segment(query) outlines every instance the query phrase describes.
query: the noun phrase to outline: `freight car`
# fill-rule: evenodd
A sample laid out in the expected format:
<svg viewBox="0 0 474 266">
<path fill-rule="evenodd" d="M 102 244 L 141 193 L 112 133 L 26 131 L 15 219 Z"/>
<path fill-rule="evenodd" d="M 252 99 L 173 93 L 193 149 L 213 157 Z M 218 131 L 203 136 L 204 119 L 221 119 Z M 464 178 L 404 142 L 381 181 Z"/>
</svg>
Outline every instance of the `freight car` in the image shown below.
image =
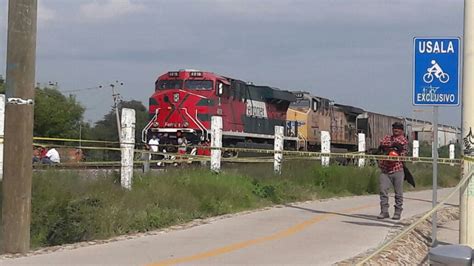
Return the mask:
<svg viewBox="0 0 474 266">
<path fill-rule="evenodd" d="M 406 132 L 410 141 L 417 140 L 421 143 L 422 142 L 431 143 L 433 137 L 432 130 L 432 121 L 427 121 L 418 119 L 410 118 L 405 118 L 407 128 Z M 438 143 L 439 147 L 445 146 L 451 144 L 458 144 L 461 139 L 461 128 L 453 126 L 442 124 L 438 124 Z"/>
<path fill-rule="evenodd" d="M 286 126 L 286 114 L 289 104 L 297 99 L 291 92 L 267 86 L 259 86 L 239 80 L 226 77 L 217 74 L 195 70 L 182 70 L 165 73 L 157 78 L 155 85 L 155 91 L 149 99 L 149 107 L 150 121 L 142 132 L 142 138 L 144 142 L 153 134 L 158 134 L 162 143 L 177 144 L 177 139 L 184 134 L 188 142 L 197 143 L 210 140 L 211 116 L 221 116 L 223 120 L 223 144 L 227 146 L 236 146 L 253 143 L 255 147 L 262 147 L 273 148 L 274 126 Z M 296 144 L 296 137 L 286 136 L 285 141 Z M 284 132 L 293 131 L 288 129 Z"/>
<path fill-rule="evenodd" d="M 309 150 L 316 151 L 320 150 L 321 131 L 325 131 L 330 132 L 332 148 L 335 151 L 342 151 L 353 150 L 357 143 L 356 117 L 364 112 L 362 109 L 346 105 L 336 104 L 332 101 L 328 99 L 312 95 L 306 91 L 293 92 L 297 100 L 290 104 L 287 114 L 287 119 L 296 121 L 299 141 L 298 146 L 303 150 Z"/>
<path fill-rule="evenodd" d="M 390 116 L 382 114 L 371 112 L 365 112 L 357 116 L 357 127 L 358 133 L 364 133 L 366 137 L 366 150 L 370 152 L 375 151 L 378 147 L 382 138 L 386 135 L 392 135 L 392 124 L 396 122 L 400 122 L 406 126 L 405 119 L 400 117 Z"/>
<path fill-rule="evenodd" d="M 366 150 L 377 149 L 380 140 L 387 134 L 391 134 L 391 124 L 396 121 L 401 122 L 405 121 L 401 118 L 371 112 L 367 112 L 360 108 L 346 105 L 336 104 L 332 101 L 328 99 L 312 95 L 308 92 L 300 91 L 294 93 L 297 99 L 295 102 L 291 103 L 287 113 L 287 120 L 296 120 L 299 141 L 298 142 L 300 149 L 319 151 L 320 149 L 321 131 L 326 131 L 330 133 L 331 139 L 331 148 L 333 152 L 357 151 L 358 145 L 358 133 L 365 133 L 366 137 Z"/>
</svg>

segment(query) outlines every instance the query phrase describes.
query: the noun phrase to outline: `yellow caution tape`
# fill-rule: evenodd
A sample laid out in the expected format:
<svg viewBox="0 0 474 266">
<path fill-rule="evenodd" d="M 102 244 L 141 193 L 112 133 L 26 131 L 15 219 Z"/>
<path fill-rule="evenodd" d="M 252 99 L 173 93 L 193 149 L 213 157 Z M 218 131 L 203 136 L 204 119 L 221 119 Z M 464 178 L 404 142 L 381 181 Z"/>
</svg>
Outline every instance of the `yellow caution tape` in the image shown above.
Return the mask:
<svg viewBox="0 0 474 266">
<path fill-rule="evenodd" d="M 371 155 L 358 152 L 338 153 L 327 153 L 307 151 L 282 151 L 281 153 L 285 155 L 283 160 L 319 160 L 323 157 L 336 158 L 342 158 L 354 160 L 357 159 L 368 159 L 374 161 L 384 160 L 393 161 L 429 163 L 434 162 L 432 157 L 420 157 L 416 158 L 404 156 Z M 274 150 L 262 149 L 238 148 L 228 147 L 218 148 L 207 146 L 186 146 L 186 148 L 211 149 L 213 150 L 218 149 L 224 151 L 240 153 L 241 152 L 267 154 L 267 156 L 251 157 L 237 158 L 239 157 L 222 157 L 222 162 L 233 162 L 266 163 L 273 162 Z M 166 152 L 152 152 L 148 150 L 134 149 L 134 153 L 141 153 L 161 155 L 165 158 L 169 158 L 174 157 L 174 160 L 169 160 L 169 162 L 174 162 L 180 158 L 185 158 L 178 160 L 187 161 L 210 161 L 209 156 L 185 154 Z M 84 150 L 96 150 L 113 151 L 117 152 L 122 150 L 118 147 L 75 146 L 67 145 L 61 145 L 46 143 L 34 143 L 35 146 L 39 146 L 65 148 L 72 148 Z M 458 159 L 438 158 L 438 163 L 443 164 L 460 164 L 464 161 L 474 162 L 474 157 L 470 156 L 463 156 L 462 159 Z M 179 148 L 184 146 L 176 145 L 159 145 L 163 147 L 172 147 Z M 152 162 L 168 162 L 164 160 L 149 161 Z M 54 138 L 38 138 L 36 139 L 49 140 Z M 62 139 L 56 138 L 56 140 L 73 140 L 71 139 Z M 142 163 L 147 160 L 136 161 Z M 106 143 L 102 141 L 96 141 L 99 143 Z M 133 146 L 133 143 L 128 144 Z"/>
<path fill-rule="evenodd" d="M 277 152 L 285 155 L 283 160 L 297 160 L 301 159 L 310 160 L 319 160 L 323 156 L 331 158 L 361 159 L 399 161 L 408 162 L 433 163 L 433 158 L 429 157 L 419 157 L 417 158 L 405 156 L 398 156 L 396 157 L 384 155 L 373 155 L 357 152 L 335 153 L 327 153 L 307 151 L 291 151 L 287 150 L 285 151 Z M 186 146 L 186 148 L 210 149 L 212 150 L 219 149 L 223 151 L 239 153 L 240 152 L 258 153 L 272 155 L 276 152 L 271 149 L 259 149 L 247 148 L 225 147 L 222 148 L 206 146 Z M 107 141 L 90 140 L 63 138 L 34 137 L 34 140 L 43 141 L 79 142 L 84 143 L 120 144 L 119 142 Z M 34 145 L 39 145 L 49 147 L 55 147 L 74 148 L 86 150 L 100 150 L 119 151 L 122 149 L 118 147 L 103 147 L 85 146 L 57 145 L 53 145 L 49 143 L 34 143 Z M 443 164 L 461 164 L 463 159 L 474 163 L 474 157 L 470 156 L 465 156 L 461 159 L 438 158 L 438 163 Z M 154 154 L 176 156 L 183 156 L 182 154 L 154 152 L 134 149 L 134 151 L 138 153 L 149 152 L 147 153 Z M 247 156 L 245 160 L 255 162 L 259 161 L 266 162 L 272 158 L 261 157 L 249 159 Z M 183 148 L 183 145 L 177 145 L 165 144 L 159 146 L 165 148 Z M 222 161 L 227 161 L 238 160 L 234 157 L 229 158 L 223 158 Z M 122 143 L 122 145 L 136 145 L 133 143 Z M 186 154 L 187 158 L 192 158 L 192 155 Z"/>
<path fill-rule="evenodd" d="M 95 143 L 114 144 L 120 144 L 120 142 L 108 141 L 91 140 L 83 139 L 77 139 L 61 138 L 43 137 L 33 137 L 33 140 L 39 140 L 52 141 L 71 142 L 76 142 Z"/>
<path fill-rule="evenodd" d="M 474 162 L 474 156 L 473 156 L 466 155 L 462 157 L 464 161 Z"/>
<path fill-rule="evenodd" d="M 417 158 L 405 156 L 396 156 L 398 157 L 383 155 L 370 155 L 358 152 L 334 153 L 330 153 L 328 154 L 320 152 L 304 151 L 293 151 L 285 150 L 287 151 L 278 152 L 284 155 L 291 155 L 296 157 L 288 158 L 283 157 L 285 160 L 310 159 L 318 160 L 322 156 L 333 158 L 360 159 L 382 160 L 397 161 L 409 162 L 432 163 L 434 158 L 428 157 L 419 157 Z M 222 148 L 206 146 L 199 146 L 186 146 L 186 148 L 210 149 L 212 150 L 219 149 L 223 151 L 236 152 L 247 152 L 269 154 L 273 155 L 275 151 L 271 149 L 235 148 L 237 147 L 222 147 Z M 95 143 L 112 144 L 121 144 L 120 142 L 91 140 L 64 138 L 38 137 L 34 137 L 34 140 L 52 141 L 73 142 Z M 461 164 L 463 160 L 474 162 L 474 157 L 470 156 L 465 156 L 461 159 L 438 158 L 438 163 L 443 164 Z M 92 150 L 106 150 L 119 151 L 121 148 L 81 146 L 76 148 Z M 182 148 L 182 145 L 162 144 L 159 147 L 170 148 Z M 67 147 L 71 148 L 71 146 L 63 145 L 54 145 L 42 143 L 35 143 L 35 145 L 40 145 L 49 147 L 53 146 L 60 147 Z M 135 145 L 135 143 L 121 143 L 124 145 Z M 135 150 L 135 152 L 144 152 L 141 150 Z M 163 153 L 151 153 L 156 154 L 164 155 Z M 231 159 L 225 159 L 228 161 Z"/>
<path fill-rule="evenodd" d="M 280 153 L 284 154 L 283 160 L 297 160 L 301 159 L 306 160 L 310 159 L 317 160 L 324 156 L 324 157 L 335 158 L 358 159 L 383 160 L 409 162 L 432 163 L 434 158 L 428 157 L 420 157 L 416 158 L 405 156 L 370 155 L 359 153 L 331 153 L 292 151 L 283 151 Z M 272 155 L 276 152 L 274 150 L 239 148 L 215 148 L 207 146 L 187 146 L 187 148 L 210 149 L 219 149 L 223 151 L 260 153 Z M 72 146 L 68 145 L 57 145 L 42 143 L 34 143 L 35 146 L 55 147 L 64 148 L 73 148 L 85 150 L 96 150 L 121 151 L 121 148 L 117 147 Z M 166 156 L 184 156 L 188 158 L 194 158 L 198 155 L 182 154 L 177 153 L 153 152 L 146 150 L 134 149 L 134 152 L 139 153 L 144 153 L 161 155 Z M 443 164 L 461 164 L 463 160 L 459 159 L 438 158 L 438 163 Z M 272 158 L 256 157 L 258 158 L 246 157 L 245 160 L 255 162 L 259 160 L 262 162 L 266 162 Z M 238 159 L 234 157 L 226 158 L 224 156 L 223 161 L 237 161 Z M 473 157 L 466 156 L 462 159 L 474 162 Z M 171 145 L 167 146 L 179 147 L 183 146 Z"/>
<path fill-rule="evenodd" d="M 102 147 L 84 146 L 79 146 L 81 147 L 76 146 L 64 145 L 53 144 L 37 143 L 33 143 L 33 146 L 51 147 L 64 148 L 72 148 L 86 150 L 106 150 L 117 151 L 121 151 L 121 148 L 111 147 Z"/>
</svg>

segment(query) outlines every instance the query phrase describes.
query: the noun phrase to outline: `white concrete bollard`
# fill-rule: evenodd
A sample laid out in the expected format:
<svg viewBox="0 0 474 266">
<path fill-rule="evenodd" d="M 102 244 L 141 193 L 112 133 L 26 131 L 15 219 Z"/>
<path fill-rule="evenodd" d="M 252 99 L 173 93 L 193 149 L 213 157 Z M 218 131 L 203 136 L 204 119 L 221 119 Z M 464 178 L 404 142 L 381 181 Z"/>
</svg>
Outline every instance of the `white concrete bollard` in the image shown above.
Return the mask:
<svg viewBox="0 0 474 266">
<path fill-rule="evenodd" d="M 365 154 L 366 149 L 365 134 L 363 133 L 359 133 L 358 136 L 358 148 L 359 154 Z M 358 161 L 358 166 L 361 167 L 361 168 L 365 166 L 365 158 L 359 158 Z"/>
<path fill-rule="evenodd" d="M 284 140 L 283 136 L 284 132 L 284 127 L 282 126 L 275 126 L 275 130 L 274 149 L 274 172 L 277 174 L 281 174 L 282 168 L 282 163 L 283 155 L 282 153 L 284 144 Z"/>
<path fill-rule="evenodd" d="M 449 147 L 449 159 L 455 159 L 455 146 L 454 144 L 450 144 Z M 454 164 L 452 163 L 449 165 L 454 166 Z"/>
<path fill-rule="evenodd" d="M 329 154 L 330 152 L 330 139 L 331 141 L 330 133 L 326 131 L 321 131 L 321 153 L 325 153 Z M 330 158 L 329 156 L 321 156 L 321 162 L 322 166 L 329 166 Z"/>
<path fill-rule="evenodd" d="M 135 120 L 136 122 L 135 114 L 135 110 L 127 108 L 122 108 L 121 127 L 121 145 L 120 143 L 121 151 L 121 183 L 122 187 L 131 190 L 132 186 L 133 172 L 133 165 L 135 137 Z"/>
<path fill-rule="evenodd" d="M 222 148 L 222 134 L 223 126 L 222 117 L 218 116 L 212 116 L 211 121 L 211 165 L 210 167 L 212 172 L 218 173 L 220 172 L 221 164 L 221 156 L 222 152 L 220 148 Z"/>
<path fill-rule="evenodd" d="M 151 154 L 148 152 L 142 152 L 142 157 L 141 155 L 143 162 L 143 173 L 147 173 L 150 172 L 150 160 Z"/>
<path fill-rule="evenodd" d="M 193 156 L 188 158 L 188 162 L 186 163 L 191 164 L 192 164 L 193 160 L 197 154 L 197 148 L 195 147 L 193 147 L 190 153 L 191 156 Z"/>
<path fill-rule="evenodd" d="M 0 182 L 3 178 L 3 161 L 4 156 L 3 152 L 4 148 L 4 129 L 5 109 L 5 96 L 4 94 L 0 94 Z"/>
<path fill-rule="evenodd" d="M 417 140 L 413 140 L 413 158 L 418 158 L 419 156 L 419 141 Z"/>
</svg>

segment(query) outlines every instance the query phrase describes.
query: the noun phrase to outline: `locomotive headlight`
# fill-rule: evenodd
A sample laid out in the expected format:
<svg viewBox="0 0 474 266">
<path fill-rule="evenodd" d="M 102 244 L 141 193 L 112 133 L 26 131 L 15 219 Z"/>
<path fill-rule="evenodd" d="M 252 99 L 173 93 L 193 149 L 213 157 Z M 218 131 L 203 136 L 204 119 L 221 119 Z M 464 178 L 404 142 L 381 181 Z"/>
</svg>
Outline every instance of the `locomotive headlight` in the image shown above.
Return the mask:
<svg viewBox="0 0 474 266">
<path fill-rule="evenodd" d="M 178 77 L 179 76 L 179 72 L 175 71 L 171 71 L 173 72 L 168 72 L 168 76 L 171 77 Z"/>
<path fill-rule="evenodd" d="M 193 77 L 202 77 L 203 75 L 203 73 L 201 72 L 190 72 L 190 76 Z"/>
<path fill-rule="evenodd" d="M 173 98 L 174 102 L 178 102 L 179 100 L 179 93 L 174 93 Z"/>
<path fill-rule="evenodd" d="M 189 122 L 185 121 L 184 123 L 183 121 L 183 127 L 188 127 L 189 126 Z"/>
<path fill-rule="evenodd" d="M 157 128 L 158 126 L 159 128 L 159 123 L 157 122 L 153 122 L 153 127 Z"/>
</svg>

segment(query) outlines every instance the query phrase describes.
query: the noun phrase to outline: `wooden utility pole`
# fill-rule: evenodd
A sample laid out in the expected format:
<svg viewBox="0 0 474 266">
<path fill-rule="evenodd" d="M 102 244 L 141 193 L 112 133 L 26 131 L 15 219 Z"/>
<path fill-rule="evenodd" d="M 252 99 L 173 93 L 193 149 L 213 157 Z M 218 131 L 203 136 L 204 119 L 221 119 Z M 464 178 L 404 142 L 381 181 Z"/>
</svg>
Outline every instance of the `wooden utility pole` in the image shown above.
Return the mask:
<svg viewBox="0 0 474 266">
<path fill-rule="evenodd" d="M 36 49 L 37 15 L 37 0 L 9 0 L 6 81 L 5 135 L 4 166 L 4 175 L 2 189 L 2 229 L 3 241 L 2 252 L 7 253 L 26 253 L 30 246 L 31 194 L 32 170 L 33 115 Z"/>
</svg>

